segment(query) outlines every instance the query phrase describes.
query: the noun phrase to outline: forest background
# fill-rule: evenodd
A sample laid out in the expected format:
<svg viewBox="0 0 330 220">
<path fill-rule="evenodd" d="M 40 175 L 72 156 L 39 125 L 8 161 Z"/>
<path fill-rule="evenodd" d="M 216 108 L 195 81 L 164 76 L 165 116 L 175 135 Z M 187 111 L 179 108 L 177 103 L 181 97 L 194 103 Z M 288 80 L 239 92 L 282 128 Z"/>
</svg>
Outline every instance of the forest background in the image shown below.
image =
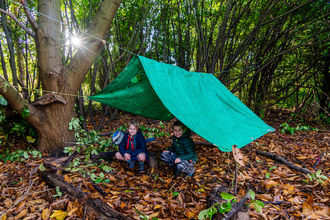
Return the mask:
<svg viewBox="0 0 330 220">
<path fill-rule="evenodd" d="M 95 130 L 100 130 L 104 125 L 104 119 L 109 114 L 113 119 L 119 111 L 85 99 L 104 88 L 123 70 L 135 53 L 165 63 L 176 65 L 189 71 L 203 72 L 215 75 L 219 80 L 260 117 L 264 118 L 270 108 L 292 108 L 294 117 L 309 112 L 314 113 L 314 118 L 329 124 L 330 89 L 329 58 L 329 1 L 236 1 L 232 0 L 224 1 L 123 1 L 117 12 L 119 1 L 111 12 L 100 9 L 101 1 L 62 1 L 54 6 L 47 1 L 40 1 L 38 5 L 49 4 L 46 8 L 38 7 L 37 2 L 24 2 L 24 7 L 18 2 L 1 0 L 1 24 L 2 28 L 0 49 L 1 61 L 1 93 L 18 114 L 22 115 L 24 120 L 7 126 L 6 121 L 9 115 L 7 103 L 2 97 L 0 119 L 2 132 L 8 134 L 5 138 L 10 140 L 13 135 L 27 133 L 24 138 L 28 136 L 35 140 L 39 136 L 39 150 L 49 152 L 63 148 L 75 140 L 73 131 L 68 130 L 68 126 L 74 115 L 73 108 L 81 119 L 83 128 L 87 130 L 86 119 L 95 109 L 99 109 L 104 117 L 97 126 L 91 118 Z M 97 9 L 107 15 L 111 14 L 113 21 L 106 24 L 98 17 Z M 57 142 L 49 141 L 49 136 L 56 137 Z M 32 102 L 43 96 L 46 101 Z M 80 70 L 81 63 L 87 63 Z M 11 84 L 15 90 L 8 89 Z M 22 98 L 17 100 L 18 92 Z M 50 99 L 51 93 L 56 94 Z"/>
<path fill-rule="evenodd" d="M 29 174 L 30 167 L 37 167 L 44 162 L 40 154 L 56 152 L 72 153 L 76 150 L 84 151 L 86 162 L 77 157 L 68 167 L 70 174 L 65 175 L 66 180 L 88 190 L 87 173 L 96 182 L 107 189 L 108 196 L 103 198 L 115 209 L 137 219 L 137 210 L 157 217 L 196 218 L 205 207 L 206 194 L 218 183 L 230 185 L 234 178 L 232 171 L 234 161 L 216 149 L 203 146 L 197 149 L 200 156 L 194 180 L 176 180 L 171 177 L 171 171 L 165 167 L 156 175 L 135 177 L 123 169 L 121 164 L 110 164 L 103 163 L 96 168 L 87 166 L 90 152 L 102 152 L 110 149 L 111 139 L 99 136 L 100 132 L 112 132 L 116 130 L 125 130 L 125 123 L 134 118 L 141 122 L 146 137 L 157 136 L 152 149 L 160 151 L 169 144 L 171 122 L 163 122 L 129 115 L 118 110 L 86 99 L 110 84 L 126 66 L 135 54 L 180 67 L 186 70 L 213 74 L 244 103 L 269 124 L 304 144 L 310 143 L 308 151 L 319 156 L 329 150 L 328 135 L 330 120 L 330 84 L 329 63 L 330 3 L 325 0 L 296 1 L 280 0 L 231 0 L 223 1 L 187 0 L 150 1 L 142 0 L 94 0 L 28 1 L 0 0 L 1 14 L 0 51 L 1 68 L 0 75 L 0 138 L 1 150 L 0 159 L 2 183 L 1 187 L 0 210 L 3 216 L 47 219 L 52 214 L 61 214 L 63 219 L 71 213 L 69 218 L 85 216 L 82 207 L 63 197 L 59 190 L 48 189 L 35 173 Z M 318 219 L 329 215 L 328 196 L 327 183 L 321 184 L 257 156 L 248 149 L 243 160 L 251 160 L 251 166 L 244 168 L 239 196 L 244 196 L 248 182 L 263 201 L 274 201 L 266 206 L 268 215 L 273 219 L 291 216 L 313 216 Z M 278 141 L 274 134 L 270 134 L 253 143 L 254 148 L 282 154 L 304 166 L 314 164 L 304 161 L 315 158 L 287 142 Z M 137 196 L 127 185 L 132 182 L 145 184 Z M 330 157 L 326 152 L 319 167 L 324 173 L 330 170 L 326 159 Z M 131 200 L 139 196 L 148 205 L 148 209 Z M 38 210 L 24 200 L 40 204 Z M 192 137 L 195 142 L 204 140 L 196 135 Z M 285 189 L 286 194 L 278 195 L 279 189 Z M 251 212 L 250 216 L 261 218 L 256 212 Z M 283 206 L 272 211 L 274 204 Z M 37 194 L 28 194 L 31 187 Z M 37 184 L 32 187 L 32 177 Z M 275 172 L 273 164 L 278 167 Z"/>
</svg>

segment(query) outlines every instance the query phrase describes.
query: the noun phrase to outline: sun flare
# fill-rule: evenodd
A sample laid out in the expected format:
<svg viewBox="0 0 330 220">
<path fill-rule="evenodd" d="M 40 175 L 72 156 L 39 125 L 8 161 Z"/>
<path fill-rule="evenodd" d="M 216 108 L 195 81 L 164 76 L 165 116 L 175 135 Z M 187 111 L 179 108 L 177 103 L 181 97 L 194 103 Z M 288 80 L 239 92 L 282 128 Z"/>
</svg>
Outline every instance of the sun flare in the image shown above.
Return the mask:
<svg viewBox="0 0 330 220">
<path fill-rule="evenodd" d="M 76 46 L 79 46 L 81 44 L 81 40 L 80 39 L 76 37 L 72 37 L 71 39 L 71 43 Z"/>
</svg>

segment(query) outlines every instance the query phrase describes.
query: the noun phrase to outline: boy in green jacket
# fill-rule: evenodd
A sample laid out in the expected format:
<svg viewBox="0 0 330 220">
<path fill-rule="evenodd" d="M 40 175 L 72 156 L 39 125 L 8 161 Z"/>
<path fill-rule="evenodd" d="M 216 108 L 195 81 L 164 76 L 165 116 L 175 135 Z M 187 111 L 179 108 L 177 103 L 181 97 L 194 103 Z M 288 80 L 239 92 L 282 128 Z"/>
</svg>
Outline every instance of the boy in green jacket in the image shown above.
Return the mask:
<svg viewBox="0 0 330 220">
<path fill-rule="evenodd" d="M 173 143 L 171 147 L 161 153 L 160 159 L 167 163 L 174 168 L 174 175 L 179 175 L 181 171 L 192 177 L 195 171 L 195 167 L 194 166 L 197 160 L 197 155 L 195 147 L 193 140 L 189 137 L 191 133 L 190 129 L 185 126 L 182 122 L 178 121 L 173 124 L 174 135 L 172 137 Z"/>
</svg>

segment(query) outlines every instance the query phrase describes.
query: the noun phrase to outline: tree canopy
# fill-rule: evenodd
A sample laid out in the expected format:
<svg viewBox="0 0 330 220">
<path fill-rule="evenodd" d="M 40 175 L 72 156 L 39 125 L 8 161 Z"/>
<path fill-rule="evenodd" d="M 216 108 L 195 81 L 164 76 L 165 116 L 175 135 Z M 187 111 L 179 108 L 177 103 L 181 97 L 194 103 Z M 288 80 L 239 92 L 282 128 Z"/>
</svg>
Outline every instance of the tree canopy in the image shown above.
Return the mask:
<svg viewBox="0 0 330 220">
<path fill-rule="evenodd" d="M 85 0 L 21 2 L 1 0 L 1 25 L 0 54 L 2 72 L 0 78 L 1 109 L 0 118 L 1 128 L 4 132 L 19 135 L 38 137 L 38 146 L 40 150 L 49 152 L 63 148 L 75 142 L 74 132 L 70 130 L 68 124 L 75 115 L 74 108 L 76 103 L 77 114 L 86 120 L 88 111 L 92 119 L 93 102 L 85 103 L 84 98 L 104 88 L 120 73 L 135 54 L 184 68 L 189 71 L 206 72 L 214 75 L 260 117 L 264 117 L 271 106 L 294 108 L 296 113 L 310 110 L 323 119 L 328 120 L 330 107 L 329 48 L 329 3 L 325 0 L 282 1 L 278 0 L 255 1 L 249 0 L 186 1 L 174 0 L 164 2 L 140 0 L 110 1 Z M 108 107 L 103 107 L 103 118 L 98 125 L 93 122 L 95 129 L 99 129 L 106 123 L 104 119 L 105 115 L 115 115 L 117 111 Z M 15 114 L 23 116 L 23 122 L 15 122 L 10 117 Z M 80 44 L 75 44 L 75 38 L 80 38 Z M 13 112 L 6 103 L 16 110 Z"/>
</svg>

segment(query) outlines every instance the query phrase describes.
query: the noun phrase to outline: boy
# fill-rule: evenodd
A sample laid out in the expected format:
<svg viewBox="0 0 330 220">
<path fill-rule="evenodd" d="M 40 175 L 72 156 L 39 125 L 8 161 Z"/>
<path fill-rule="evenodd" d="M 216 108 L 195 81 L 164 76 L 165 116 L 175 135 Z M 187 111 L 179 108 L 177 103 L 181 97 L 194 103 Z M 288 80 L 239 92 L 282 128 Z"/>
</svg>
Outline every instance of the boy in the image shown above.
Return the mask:
<svg viewBox="0 0 330 220">
<path fill-rule="evenodd" d="M 118 147 L 119 151 L 115 155 L 115 159 L 126 161 L 128 164 L 128 169 L 133 170 L 135 165 L 138 160 L 139 162 L 139 172 L 144 174 L 145 170 L 144 162 L 149 160 L 148 159 L 149 155 L 146 146 L 146 142 L 144 137 L 140 129 L 139 130 L 139 126 L 138 122 L 133 121 L 128 124 L 128 133 L 125 133 L 124 137 L 123 138 Z"/>
<path fill-rule="evenodd" d="M 174 134 L 172 137 L 173 143 L 171 147 L 161 153 L 160 159 L 169 164 L 169 166 L 173 167 L 174 171 L 174 175 L 179 175 L 181 171 L 192 177 L 195 171 L 195 167 L 194 166 L 197 160 L 197 155 L 195 147 L 193 140 L 189 137 L 191 133 L 190 129 L 188 129 L 182 122 L 178 121 L 173 124 L 173 128 Z"/>
</svg>

